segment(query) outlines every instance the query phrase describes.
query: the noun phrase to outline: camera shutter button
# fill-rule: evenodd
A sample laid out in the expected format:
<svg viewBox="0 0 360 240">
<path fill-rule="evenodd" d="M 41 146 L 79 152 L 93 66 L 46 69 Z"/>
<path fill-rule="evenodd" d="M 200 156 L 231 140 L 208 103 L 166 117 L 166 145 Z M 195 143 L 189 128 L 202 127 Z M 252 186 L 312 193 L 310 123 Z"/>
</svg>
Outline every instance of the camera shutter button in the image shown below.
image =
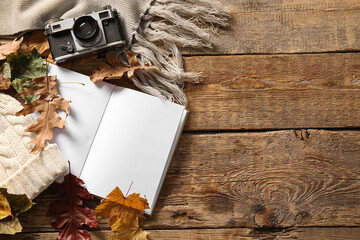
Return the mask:
<svg viewBox="0 0 360 240">
<path fill-rule="evenodd" d="M 74 50 L 73 44 L 72 46 L 70 42 L 67 42 L 67 45 L 61 45 L 60 48 L 65 51 L 69 53 L 72 53 Z"/>
</svg>

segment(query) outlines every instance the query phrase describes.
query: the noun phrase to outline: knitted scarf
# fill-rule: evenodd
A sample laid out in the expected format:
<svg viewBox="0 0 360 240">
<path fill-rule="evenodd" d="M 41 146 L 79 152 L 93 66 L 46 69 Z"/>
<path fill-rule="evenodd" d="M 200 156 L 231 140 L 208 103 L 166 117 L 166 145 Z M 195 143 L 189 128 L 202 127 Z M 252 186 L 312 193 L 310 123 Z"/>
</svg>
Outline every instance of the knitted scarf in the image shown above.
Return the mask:
<svg viewBox="0 0 360 240">
<path fill-rule="evenodd" d="M 137 87 L 149 94 L 169 100 L 175 100 L 183 104 L 187 103 L 186 97 L 182 90 L 184 82 L 197 82 L 198 73 L 184 71 L 181 53 L 177 46 L 194 48 L 211 47 L 210 32 L 218 27 L 226 27 L 228 15 L 215 0 L 210 0 L 2 0 L 0 10 L 0 35 L 12 35 L 20 32 L 37 29 L 43 29 L 46 21 L 50 19 L 64 19 L 78 16 L 92 12 L 97 12 L 107 5 L 111 6 L 119 12 L 124 28 L 125 39 L 128 44 L 128 49 L 138 55 L 139 61 L 143 64 L 147 63 L 159 67 L 160 71 L 154 70 L 138 71 L 131 79 Z"/>
</svg>

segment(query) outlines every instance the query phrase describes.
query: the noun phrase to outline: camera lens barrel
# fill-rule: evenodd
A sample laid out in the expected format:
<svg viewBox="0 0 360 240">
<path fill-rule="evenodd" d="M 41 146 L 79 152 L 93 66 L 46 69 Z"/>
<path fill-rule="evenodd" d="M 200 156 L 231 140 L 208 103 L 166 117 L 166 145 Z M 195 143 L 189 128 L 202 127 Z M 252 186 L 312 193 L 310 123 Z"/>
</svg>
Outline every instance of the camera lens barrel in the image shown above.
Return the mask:
<svg viewBox="0 0 360 240">
<path fill-rule="evenodd" d="M 83 16 L 78 18 L 77 18 L 74 24 L 73 29 L 74 34 L 78 39 L 85 40 L 89 40 L 96 36 L 97 32 L 98 32 L 99 28 L 98 24 L 96 20 L 90 16 Z"/>
</svg>

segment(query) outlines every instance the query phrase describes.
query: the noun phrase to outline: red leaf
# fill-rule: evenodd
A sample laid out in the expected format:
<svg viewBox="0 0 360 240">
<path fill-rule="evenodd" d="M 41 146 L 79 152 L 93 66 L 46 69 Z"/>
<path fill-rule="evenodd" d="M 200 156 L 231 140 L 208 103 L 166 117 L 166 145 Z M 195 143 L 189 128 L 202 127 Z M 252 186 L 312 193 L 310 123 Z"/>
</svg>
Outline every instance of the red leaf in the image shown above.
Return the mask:
<svg viewBox="0 0 360 240">
<path fill-rule="evenodd" d="M 98 223 L 93 210 L 83 205 L 83 199 L 92 199 L 92 196 L 87 189 L 82 186 L 84 183 L 82 180 L 71 174 L 68 174 L 61 185 L 59 190 L 61 198 L 53 203 L 50 207 L 48 212 L 48 216 L 56 216 L 56 218 L 51 221 L 52 228 L 61 228 L 58 240 L 90 240 L 90 233 L 83 228 L 83 225 L 87 225 L 91 228 L 96 228 Z"/>
</svg>

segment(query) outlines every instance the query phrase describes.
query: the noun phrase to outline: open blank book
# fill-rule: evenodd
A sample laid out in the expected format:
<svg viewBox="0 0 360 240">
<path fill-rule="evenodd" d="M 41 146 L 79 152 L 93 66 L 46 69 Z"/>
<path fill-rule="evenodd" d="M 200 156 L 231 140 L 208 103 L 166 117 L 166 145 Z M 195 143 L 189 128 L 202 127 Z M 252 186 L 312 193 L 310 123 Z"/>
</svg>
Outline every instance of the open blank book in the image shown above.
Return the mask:
<svg viewBox="0 0 360 240">
<path fill-rule="evenodd" d="M 116 86 L 103 82 L 94 84 L 89 77 L 54 65 L 49 65 L 49 75 L 56 75 L 61 97 L 71 101 L 70 106 L 70 114 L 67 118 L 65 129 L 54 129 L 54 137 L 52 141 L 56 143 L 64 155 L 70 162 L 71 173 L 82 179 L 91 194 L 104 198 L 117 186 L 125 193 L 131 185 L 130 193 L 137 192 L 148 200 L 151 210 L 146 212 L 151 214 L 154 209 L 159 193 L 172 157 L 184 126 L 188 112 L 184 106 L 167 101 L 133 90 Z M 68 83 L 66 82 L 77 82 L 85 84 Z"/>
</svg>

